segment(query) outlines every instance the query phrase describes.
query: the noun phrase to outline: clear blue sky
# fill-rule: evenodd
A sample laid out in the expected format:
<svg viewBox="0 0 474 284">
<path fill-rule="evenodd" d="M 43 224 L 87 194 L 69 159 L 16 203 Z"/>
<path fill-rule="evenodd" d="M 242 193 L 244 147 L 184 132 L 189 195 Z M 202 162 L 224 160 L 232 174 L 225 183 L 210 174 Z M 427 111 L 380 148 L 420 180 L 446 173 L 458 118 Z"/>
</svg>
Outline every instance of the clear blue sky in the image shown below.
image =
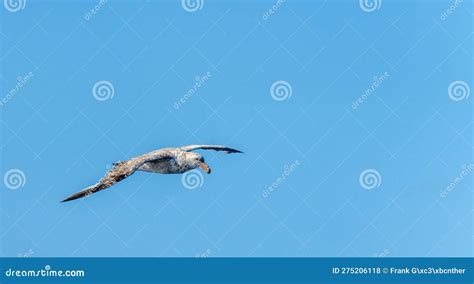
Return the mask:
<svg viewBox="0 0 474 284">
<path fill-rule="evenodd" d="M 373 1 L 379 6 L 357 1 L 194 1 L 198 6 L 170 0 L 160 4 L 144 1 L 26 1 L 24 7 L 3 6 L 1 14 L 0 52 L 1 111 L 1 255 L 72 256 L 472 256 L 473 155 L 472 78 L 473 47 L 472 2 L 467 1 L 449 8 L 455 1 Z M 242 155 L 202 151 L 214 172 L 200 179 L 197 188 L 189 189 L 181 176 L 138 173 L 109 189 L 85 199 L 61 204 L 59 200 L 98 181 L 111 164 L 158 148 L 198 143 L 223 144 L 246 152 Z"/>
</svg>

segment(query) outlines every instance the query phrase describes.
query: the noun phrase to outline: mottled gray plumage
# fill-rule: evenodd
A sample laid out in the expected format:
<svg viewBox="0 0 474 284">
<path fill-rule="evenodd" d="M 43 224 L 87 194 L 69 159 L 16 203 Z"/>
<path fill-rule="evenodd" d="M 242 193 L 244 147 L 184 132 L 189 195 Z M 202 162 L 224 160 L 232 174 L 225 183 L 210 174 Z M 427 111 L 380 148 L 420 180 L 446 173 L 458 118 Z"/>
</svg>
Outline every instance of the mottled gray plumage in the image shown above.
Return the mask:
<svg viewBox="0 0 474 284">
<path fill-rule="evenodd" d="M 142 171 L 166 174 L 180 174 L 201 167 L 208 175 L 211 171 L 201 155 L 190 151 L 201 149 L 209 150 L 223 151 L 227 153 L 242 153 L 241 151 L 223 146 L 215 145 L 192 145 L 176 148 L 166 148 L 150 152 L 140 156 L 121 162 L 114 163 L 112 169 L 108 171 L 106 175 L 96 184 L 72 195 L 62 201 L 65 202 L 88 196 L 96 192 L 103 190 L 128 177 L 136 171 Z"/>
</svg>

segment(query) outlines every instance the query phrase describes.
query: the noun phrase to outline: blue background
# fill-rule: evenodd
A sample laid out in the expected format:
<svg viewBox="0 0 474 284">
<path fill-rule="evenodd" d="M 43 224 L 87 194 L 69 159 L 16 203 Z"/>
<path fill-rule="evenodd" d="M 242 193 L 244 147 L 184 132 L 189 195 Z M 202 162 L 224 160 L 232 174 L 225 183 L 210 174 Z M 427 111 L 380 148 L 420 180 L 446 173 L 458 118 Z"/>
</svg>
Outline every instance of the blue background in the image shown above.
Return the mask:
<svg viewBox="0 0 474 284">
<path fill-rule="evenodd" d="M 453 1 L 383 1 L 377 11 L 365 12 L 358 1 L 286 1 L 268 17 L 263 16 L 276 1 L 205 1 L 199 11 L 187 12 L 180 1 L 107 1 L 90 19 L 86 16 L 98 1 L 31 1 L 15 13 L 1 7 L 0 57 L 2 98 L 17 84 L 17 77 L 32 72 L 35 76 L 1 107 L 1 177 L 14 168 L 25 173 L 25 185 L 13 190 L 1 183 L 1 255 L 9 256 L 473 256 L 472 173 L 462 179 L 448 194 L 440 195 L 461 173 L 464 165 L 472 164 L 472 96 L 459 101 L 449 99 L 448 86 L 459 79 L 472 87 L 473 2 L 465 1 L 446 17 L 441 17 Z M 214 172 L 203 177 L 202 186 L 192 190 L 185 188 L 179 175 L 137 174 L 92 197 L 68 203 L 58 203 L 67 196 L 98 181 L 112 163 L 160 148 L 200 143 L 224 144 L 246 152 L 242 156 L 202 151 Z M 92 89 L 96 81 L 108 80 L 114 87 L 114 97 L 103 101 L 95 100 Z M 281 79 L 291 84 L 291 97 L 280 102 L 271 98 L 270 86 Z M 379 186 L 368 191 L 359 184 L 359 175 L 369 168 L 380 173 Z M 173 106 L 194 86 L 196 78 L 208 72 L 212 75 L 178 110 Z M 351 105 L 373 85 L 374 76 L 390 75 L 356 110 Z M 300 163 L 269 195 L 263 194 L 296 160 Z"/>
</svg>

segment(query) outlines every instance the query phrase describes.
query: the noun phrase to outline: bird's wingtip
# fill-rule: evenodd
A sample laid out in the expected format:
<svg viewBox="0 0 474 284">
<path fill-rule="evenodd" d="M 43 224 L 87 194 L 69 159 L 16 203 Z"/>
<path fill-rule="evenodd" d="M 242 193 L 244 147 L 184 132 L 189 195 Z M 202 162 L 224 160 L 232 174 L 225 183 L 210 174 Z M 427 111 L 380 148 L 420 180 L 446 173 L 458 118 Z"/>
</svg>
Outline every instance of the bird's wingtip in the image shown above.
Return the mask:
<svg viewBox="0 0 474 284">
<path fill-rule="evenodd" d="M 226 151 L 226 154 L 239 153 L 244 154 L 244 152 L 237 150 L 233 150 L 231 151 Z"/>
<path fill-rule="evenodd" d="M 78 196 L 78 194 L 74 194 L 70 196 L 59 202 L 62 203 L 68 202 L 79 198 L 82 196 Z"/>
<path fill-rule="evenodd" d="M 245 152 L 235 149 L 228 149 L 230 150 L 226 151 L 227 154 L 234 153 L 242 153 L 242 154 Z"/>
</svg>

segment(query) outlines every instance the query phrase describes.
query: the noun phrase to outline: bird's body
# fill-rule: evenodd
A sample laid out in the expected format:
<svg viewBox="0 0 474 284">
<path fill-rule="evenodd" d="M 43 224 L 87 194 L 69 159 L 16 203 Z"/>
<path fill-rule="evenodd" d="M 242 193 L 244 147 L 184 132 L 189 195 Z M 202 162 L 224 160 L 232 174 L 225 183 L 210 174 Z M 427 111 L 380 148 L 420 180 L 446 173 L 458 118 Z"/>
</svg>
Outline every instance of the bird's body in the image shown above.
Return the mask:
<svg viewBox="0 0 474 284">
<path fill-rule="evenodd" d="M 169 152 L 169 157 L 159 159 L 150 161 L 145 163 L 137 169 L 141 171 L 156 173 L 167 174 L 181 174 L 186 172 L 195 168 L 193 164 L 188 162 L 187 156 L 191 154 L 191 153 L 183 151 L 179 149 L 168 148 L 160 150 Z"/>
<path fill-rule="evenodd" d="M 184 173 L 189 170 L 188 168 L 181 164 L 176 161 L 176 159 L 166 159 L 168 160 L 154 161 L 148 162 L 142 165 L 138 170 L 141 171 L 156 173 L 167 174 L 179 174 Z"/>
<path fill-rule="evenodd" d="M 165 174 L 181 174 L 199 167 L 209 174 L 211 171 L 201 155 L 192 151 L 197 149 L 223 151 L 227 153 L 242 153 L 242 152 L 231 148 L 215 145 L 190 145 L 190 146 L 171 148 L 166 148 L 150 152 L 126 161 L 114 163 L 113 168 L 96 184 L 70 196 L 61 202 L 69 201 L 87 196 L 101 190 L 105 189 L 126 178 L 131 175 L 136 171 L 141 171 Z"/>
</svg>

